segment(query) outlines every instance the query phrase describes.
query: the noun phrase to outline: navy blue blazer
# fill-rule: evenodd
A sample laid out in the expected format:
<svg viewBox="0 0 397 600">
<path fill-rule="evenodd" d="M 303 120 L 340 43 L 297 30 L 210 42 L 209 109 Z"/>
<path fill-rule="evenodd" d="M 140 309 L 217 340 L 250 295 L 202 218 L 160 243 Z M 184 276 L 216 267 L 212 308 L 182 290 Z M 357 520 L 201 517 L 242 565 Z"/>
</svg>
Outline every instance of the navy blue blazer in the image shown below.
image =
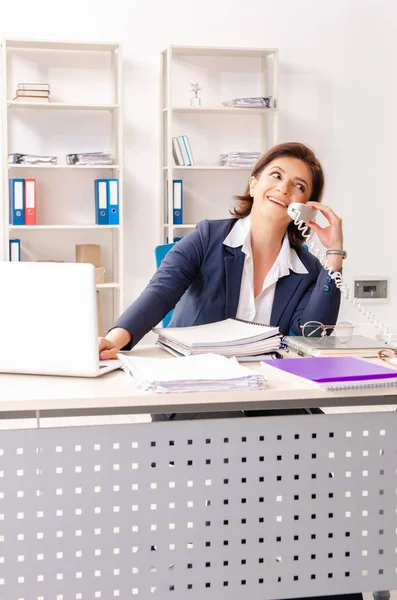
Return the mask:
<svg viewBox="0 0 397 600">
<path fill-rule="evenodd" d="M 222 243 L 237 220 L 233 218 L 221 220 L 206 220 L 199 223 L 195 230 L 178 242 L 167 254 L 148 285 L 134 303 L 122 314 L 113 327 L 121 327 L 129 331 L 133 341 L 124 349 L 129 349 L 162 320 L 169 311 L 175 307 L 170 326 L 190 326 L 210 323 L 236 317 L 245 256 L 240 247 L 234 248 L 226 246 Z M 271 316 L 270 325 L 279 327 L 282 334 L 286 335 L 291 331 L 297 335 L 301 335 L 300 325 L 312 319 L 329 325 L 336 324 L 340 303 L 340 292 L 318 260 L 304 248 L 295 250 L 308 271 L 306 275 L 290 271 L 290 275 L 281 278 L 277 281 Z"/>
</svg>

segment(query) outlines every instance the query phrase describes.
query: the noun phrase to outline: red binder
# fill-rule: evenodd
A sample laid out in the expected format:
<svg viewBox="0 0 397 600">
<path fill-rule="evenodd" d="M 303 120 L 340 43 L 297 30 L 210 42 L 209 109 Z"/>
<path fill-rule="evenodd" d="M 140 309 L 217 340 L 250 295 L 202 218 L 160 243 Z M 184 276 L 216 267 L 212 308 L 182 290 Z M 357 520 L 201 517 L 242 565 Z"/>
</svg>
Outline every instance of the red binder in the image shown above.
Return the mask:
<svg viewBox="0 0 397 600">
<path fill-rule="evenodd" d="M 24 196 L 25 200 L 25 225 L 36 225 L 36 180 L 32 178 L 25 178 L 24 182 L 25 188 L 25 192 Z"/>
</svg>

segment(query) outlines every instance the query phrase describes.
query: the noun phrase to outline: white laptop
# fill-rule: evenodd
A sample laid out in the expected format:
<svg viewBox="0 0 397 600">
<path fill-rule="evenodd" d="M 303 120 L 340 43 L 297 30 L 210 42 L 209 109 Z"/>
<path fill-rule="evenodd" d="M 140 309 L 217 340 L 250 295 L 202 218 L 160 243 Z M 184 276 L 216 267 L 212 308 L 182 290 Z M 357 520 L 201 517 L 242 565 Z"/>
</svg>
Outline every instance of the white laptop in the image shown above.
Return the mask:
<svg viewBox="0 0 397 600">
<path fill-rule="evenodd" d="M 96 300 L 95 268 L 92 264 L 28 262 L 0 262 L 0 373 L 15 373 L 93 377 L 115 370 L 121 366 L 119 361 L 100 361 L 98 350 L 98 330 Z"/>
</svg>

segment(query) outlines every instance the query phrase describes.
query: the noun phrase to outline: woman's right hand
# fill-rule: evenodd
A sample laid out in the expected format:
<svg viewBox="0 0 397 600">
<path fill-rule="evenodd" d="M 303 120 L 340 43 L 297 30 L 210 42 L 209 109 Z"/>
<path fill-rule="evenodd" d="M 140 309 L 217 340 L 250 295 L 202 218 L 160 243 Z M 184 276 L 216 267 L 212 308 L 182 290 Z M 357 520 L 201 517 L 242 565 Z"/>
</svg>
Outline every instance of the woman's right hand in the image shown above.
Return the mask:
<svg viewBox="0 0 397 600">
<path fill-rule="evenodd" d="M 98 337 L 99 351 L 99 356 L 100 360 L 105 360 L 116 359 L 117 355 L 120 351 L 118 347 L 110 340 L 104 337 Z"/>
<path fill-rule="evenodd" d="M 107 337 L 99 337 L 99 356 L 101 360 L 116 359 L 120 349 L 125 347 L 130 343 L 132 338 L 130 333 L 125 329 L 116 327 L 108 332 Z"/>
</svg>

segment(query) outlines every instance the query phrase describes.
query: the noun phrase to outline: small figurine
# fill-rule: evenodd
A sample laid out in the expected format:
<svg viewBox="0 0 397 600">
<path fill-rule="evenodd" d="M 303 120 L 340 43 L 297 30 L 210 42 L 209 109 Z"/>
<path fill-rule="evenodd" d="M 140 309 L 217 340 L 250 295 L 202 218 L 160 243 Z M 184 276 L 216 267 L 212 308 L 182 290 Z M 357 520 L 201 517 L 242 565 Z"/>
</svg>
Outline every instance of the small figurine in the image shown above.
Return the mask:
<svg viewBox="0 0 397 600">
<path fill-rule="evenodd" d="M 192 82 L 191 86 L 192 86 L 190 91 L 194 92 L 194 96 L 191 98 L 190 102 L 190 106 L 194 107 L 198 107 L 201 106 L 201 99 L 198 95 L 198 92 L 202 90 L 199 86 L 199 82 L 194 84 Z"/>
</svg>

